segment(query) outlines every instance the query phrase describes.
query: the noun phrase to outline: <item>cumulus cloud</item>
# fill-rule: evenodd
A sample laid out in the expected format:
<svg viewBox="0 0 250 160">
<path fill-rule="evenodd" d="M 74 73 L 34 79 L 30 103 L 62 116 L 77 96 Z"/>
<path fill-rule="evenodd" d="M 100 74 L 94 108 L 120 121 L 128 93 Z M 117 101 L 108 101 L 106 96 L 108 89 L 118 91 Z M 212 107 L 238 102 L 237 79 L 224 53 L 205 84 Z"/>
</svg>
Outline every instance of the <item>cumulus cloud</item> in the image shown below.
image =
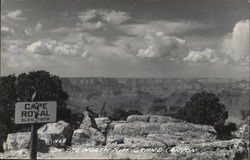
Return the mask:
<svg viewBox="0 0 250 160">
<path fill-rule="evenodd" d="M 247 20 L 242 20 L 236 23 L 231 34 L 229 38 L 224 39 L 222 46 L 223 51 L 228 58 L 229 59 L 228 61 L 232 63 L 244 64 L 248 64 L 249 62 L 249 19 Z"/>
<path fill-rule="evenodd" d="M 1 29 L 1 36 L 2 38 L 6 38 L 11 36 L 14 35 L 14 30 L 6 26 L 2 26 Z"/>
<path fill-rule="evenodd" d="M 199 51 L 190 51 L 187 57 L 186 56 L 183 60 L 187 62 L 203 63 L 208 62 L 217 62 L 218 60 L 218 59 L 214 51 L 215 50 L 209 49 L 211 48 L 206 48 L 206 49 Z"/>
<path fill-rule="evenodd" d="M 167 57 L 171 55 L 171 57 L 172 59 L 182 57 L 182 54 L 185 52 L 186 48 L 185 44 L 185 40 L 172 36 L 165 35 L 165 33 L 153 30 L 148 30 L 148 31 L 145 37 L 144 38 L 147 42 L 147 48 L 145 48 L 139 49 L 137 56 L 140 57 L 156 58 L 163 57 Z"/>
<path fill-rule="evenodd" d="M 12 11 L 8 13 L 7 12 L 7 17 L 13 20 L 25 20 L 26 18 L 21 15 L 23 14 L 22 10 L 18 9 L 19 10 Z"/>
<path fill-rule="evenodd" d="M 67 42 L 59 42 L 55 40 L 45 39 L 47 40 L 42 40 L 34 42 L 26 47 L 26 52 L 27 50 L 30 54 L 31 53 L 42 55 L 58 55 L 75 56 L 79 56 L 84 58 L 88 58 L 90 55 L 90 53 L 89 46 L 85 44 L 82 42 L 77 43 Z"/>
<path fill-rule="evenodd" d="M 103 16 L 103 20 L 113 25 L 117 25 L 122 23 L 125 22 L 131 18 L 129 17 L 128 13 L 119 11 L 115 11 L 113 10 L 109 12 L 105 11 L 107 12 L 104 12 Z"/>
<path fill-rule="evenodd" d="M 238 22 L 237 22 L 234 27 L 232 33 L 231 33 L 226 36 L 228 37 L 223 39 L 222 43 L 218 43 L 218 48 L 216 49 L 207 48 L 203 50 L 193 51 L 191 50 L 188 54 L 183 60 L 186 62 L 203 63 L 209 62 L 213 62 L 225 64 L 230 64 L 245 65 L 249 65 L 249 20 L 242 20 Z"/>
<path fill-rule="evenodd" d="M 123 24 L 115 27 L 118 29 L 124 32 L 129 35 L 143 36 L 146 32 L 147 32 L 148 28 L 154 28 L 155 30 L 159 30 L 167 34 L 171 34 L 180 33 L 192 30 L 200 30 L 205 29 L 211 27 L 208 25 L 196 22 L 176 21 L 178 22 L 168 21 L 161 21 L 157 20 L 159 21 L 148 21 L 147 23 L 129 24 Z"/>
<path fill-rule="evenodd" d="M 40 22 L 36 24 L 35 30 L 38 32 L 43 28 L 43 24 Z"/>
<path fill-rule="evenodd" d="M 128 13 L 126 12 L 110 10 L 96 9 L 92 9 L 87 11 L 81 12 L 78 15 L 78 17 L 80 21 L 81 22 L 76 24 L 81 27 L 83 28 L 81 29 L 88 30 L 95 30 L 100 29 L 106 26 L 115 25 L 117 25 L 125 22 L 130 19 L 130 17 Z"/>
<path fill-rule="evenodd" d="M 32 29 L 30 28 L 26 28 L 23 32 L 23 33 L 25 37 L 25 38 L 29 38 L 32 37 Z"/>
</svg>

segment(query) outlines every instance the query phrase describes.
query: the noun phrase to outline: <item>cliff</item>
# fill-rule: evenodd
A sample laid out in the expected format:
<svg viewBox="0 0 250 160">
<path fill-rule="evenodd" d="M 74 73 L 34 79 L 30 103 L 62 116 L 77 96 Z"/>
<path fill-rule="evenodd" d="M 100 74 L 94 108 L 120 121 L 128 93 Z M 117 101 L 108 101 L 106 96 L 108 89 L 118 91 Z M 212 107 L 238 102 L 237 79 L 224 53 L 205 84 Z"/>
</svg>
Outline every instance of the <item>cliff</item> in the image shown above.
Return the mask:
<svg viewBox="0 0 250 160">
<path fill-rule="evenodd" d="M 125 110 L 136 109 L 144 113 L 152 114 L 156 114 L 164 112 L 173 113 L 180 107 L 182 107 L 185 103 L 194 93 L 204 91 L 212 92 L 218 96 L 223 104 L 225 104 L 228 110 L 230 115 L 236 116 L 240 116 L 240 110 L 244 109 L 247 110 L 249 105 L 249 81 L 245 79 L 195 79 L 173 78 L 146 78 L 148 79 L 140 78 L 62 78 L 64 90 L 69 94 L 68 108 L 69 107 L 75 112 L 82 112 L 87 105 L 98 114 L 105 103 L 105 110 L 109 111 L 115 108 L 120 108 Z"/>
</svg>

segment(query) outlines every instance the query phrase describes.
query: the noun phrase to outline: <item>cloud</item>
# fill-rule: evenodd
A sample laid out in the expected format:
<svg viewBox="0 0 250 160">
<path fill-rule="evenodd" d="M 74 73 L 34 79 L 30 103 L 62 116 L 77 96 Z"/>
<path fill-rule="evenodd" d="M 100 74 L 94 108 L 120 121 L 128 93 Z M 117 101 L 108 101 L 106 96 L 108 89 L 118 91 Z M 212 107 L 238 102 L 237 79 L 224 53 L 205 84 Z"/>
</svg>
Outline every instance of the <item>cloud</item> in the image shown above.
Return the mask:
<svg viewBox="0 0 250 160">
<path fill-rule="evenodd" d="M 35 30 L 38 32 L 43 28 L 43 24 L 40 22 L 36 24 Z"/>
<path fill-rule="evenodd" d="M 32 37 L 32 29 L 30 28 L 28 28 L 24 30 L 23 33 L 25 37 L 25 38 L 29 38 Z"/>
<path fill-rule="evenodd" d="M 148 30 L 148 31 L 145 37 L 143 38 L 146 40 L 147 44 L 147 48 L 145 48 L 139 49 L 137 56 L 139 57 L 158 58 L 163 57 L 167 57 L 171 55 L 172 60 L 173 59 L 178 58 L 183 56 L 181 56 L 185 51 L 186 49 L 185 40 L 172 36 L 165 35 L 165 34 L 166 33 L 153 30 Z"/>
<path fill-rule="evenodd" d="M 22 53 L 23 49 L 24 42 L 19 40 L 3 40 L 1 43 L 1 51 L 5 53 L 7 53 L 11 55 L 16 55 Z"/>
<path fill-rule="evenodd" d="M 57 33 L 67 33 L 74 32 L 78 31 L 78 28 L 74 28 L 64 27 L 60 27 L 50 30 L 50 32 Z"/>
<path fill-rule="evenodd" d="M 1 36 L 2 38 L 6 38 L 11 36 L 14 35 L 15 31 L 14 33 L 14 30 L 6 26 L 2 26 L 1 29 Z"/>
<path fill-rule="evenodd" d="M 184 32 L 192 30 L 198 30 L 205 29 L 210 27 L 210 25 L 203 24 L 196 22 L 192 22 L 180 21 L 176 22 L 168 21 L 163 21 L 157 20 L 159 21 L 148 21 L 144 23 L 132 24 L 123 24 L 115 27 L 118 29 L 124 32 L 129 35 L 144 36 L 147 31 L 147 30 L 151 28 L 152 29 L 159 30 L 167 34 L 183 33 Z"/>
<path fill-rule="evenodd" d="M 7 17 L 13 20 L 24 20 L 27 18 L 23 17 L 22 16 L 23 13 L 22 10 L 18 9 L 19 10 L 12 11 L 8 13 L 7 12 Z"/>
<path fill-rule="evenodd" d="M 186 62 L 200 63 L 213 62 L 225 64 L 247 65 L 249 65 L 249 20 L 242 20 L 238 22 L 237 22 L 234 27 L 232 33 L 231 33 L 226 36 L 228 37 L 223 39 L 221 43 L 219 43 L 217 48 L 215 49 L 207 48 L 203 50 L 193 51 L 191 50 L 187 56 L 183 59 Z"/>
<path fill-rule="evenodd" d="M 236 23 L 231 34 L 229 38 L 225 38 L 222 45 L 222 49 L 225 54 L 227 57 L 229 62 L 233 63 L 242 64 L 249 64 L 249 19 L 247 20 L 242 20 Z"/>
<path fill-rule="evenodd" d="M 187 57 L 186 56 L 183 60 L 187 62 L 201 63 L 210 62 L 217 62 L 218 60 L 218 59 L 214 51 L 215 50 L 209 49 L 211 48 L 206 48 L 206 49 L 199 51 L 190 51 Z"/>
<path fill-rule="evenodd" d="M 100 21 L 99 21 L 95 23 L 86 22 L 77 24 L 82 28 L 80 29 L 87 30 L 97 30 L 102 28 L 106 25 Z"/>
<path fill-rule="evenodd" d="M 109 24 L 116 25 L 123 23 L 130 19 L 130 15 L 129 17 L 128 13 L 119 11 L 115 11 L 113 10 L 109 12 L 105 11 L 107 12 L 104 12 L 103 16 L 103 20 L 109 23 Z"/>
<path fill-rule="evenodd" d="M 78 24 L 77 22 L 77 26 L 81 27 L 81 29 L 86 30 L 95 30 L 103 28 L 107 26 L 118 25 L 125 22 L 130 19 L 130 17 L 128 13 L 126 12 L 110 10 L 96 9 L 91 9 L 86 11 L 78 13 L 78 17 L 80 21 Z"/>
<path fill-rule="evenodd" d="M 69 42 L 59 42 L 55 40 L 47 39 L 43 40 L 42 40 L 34 42 L 26 47 L 26 51 L 27 51 L 30 53 L 42 55 L 57 55 L 74 56 L 78 56 L 83 58 L 87 58 L 91 55 L 90 54 L 89 46 L 85 44 L 82 42 L 77 43 Z"/>
</svg>

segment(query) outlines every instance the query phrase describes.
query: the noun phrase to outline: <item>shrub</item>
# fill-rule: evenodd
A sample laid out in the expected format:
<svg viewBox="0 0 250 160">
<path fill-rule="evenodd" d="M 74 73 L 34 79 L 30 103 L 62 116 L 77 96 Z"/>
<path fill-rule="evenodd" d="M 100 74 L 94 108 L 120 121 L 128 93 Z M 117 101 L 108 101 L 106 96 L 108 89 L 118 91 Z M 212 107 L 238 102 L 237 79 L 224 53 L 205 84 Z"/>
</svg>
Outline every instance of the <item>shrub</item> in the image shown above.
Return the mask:
<svg viewBox="0 0 250 160">
<path fill-rule="evenodd" d="M 80 126 L 84 118 L 84 115 L 81 113 L 73 113 L 71 116 L 71 118 L 70 123 L 73 128 L 73 130 L 78 129 Z"/>
<path fill-rule="evenodd" d="M 233 138 L 232 133 L 232 132 L 237 130 L 237 128 L 236 124 L 231 122 L 227 124 L 226 124 L 222 121 L 215 123 L 213 127 L 214 127 L 214 128 L 217 132 L 217 139 L 220 139 L 225 140 Z"/>
<path fill-rule="evenodd" d="M 197 93 L 192 96 L 190 100 L 191 101 L 186 102 L 184 108 L 180 109 L 178 113 L 177 114 L 177 118 L 179 118 L 187 121 L 190 122 L 198 124 L 213 125 L 217 122 L 222 121 L 224 122 L 228 117 L 228 113 L 226 110 L 225 105 L 221 104 L 218 97 L 212 93 L 204 92 L 200 92 L 202 93 Z"/>
<path fill-rule="evenodd" d="M 133 115 L 142 115 L 142 113 L 137 110 L 129 110 L 126 115 L 126 120 L 128 116 Z"/>
<path fill-rule="evenodd" d="M 122 120 L 126 120 L 126 114 L 127 114 L 125 110 L 119 109 L 114 109 L 110 115 L 108 116 L 111 120 L 115 121 Z"/>
<path fill-rule="evenodd" d="M 122 120 L 126 120 L 128 116 L 133 115 L 142 115 L 142 113 L 137 110 L 129 110 L 127 113 L 125 110 L 119 109 L 114 109 L 110 116 L 108 116 L 110 119 L 115 121 Z"/>
</svg>

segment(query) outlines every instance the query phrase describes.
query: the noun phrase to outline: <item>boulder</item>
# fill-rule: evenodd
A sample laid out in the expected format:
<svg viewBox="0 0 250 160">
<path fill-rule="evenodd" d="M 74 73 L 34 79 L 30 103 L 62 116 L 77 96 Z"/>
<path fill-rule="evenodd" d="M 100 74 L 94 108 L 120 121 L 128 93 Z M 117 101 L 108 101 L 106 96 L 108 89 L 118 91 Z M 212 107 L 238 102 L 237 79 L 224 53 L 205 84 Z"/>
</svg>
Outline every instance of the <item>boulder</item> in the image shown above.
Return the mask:
<svg viewBox="0 0 250 160">
<path fill-rule="evenodd" d="M 110 132 L 109 132 L 108 136 L 119 135 L 124 135 L 130 137 L 146 137 L 147 134 L 154 133 L 158 133 L 158 130 L 159 132 L 161 126 L 160 123 L 155 123 L 137 122 L 133 122 L 131 123 L 119 123 L 113 124 L 114 127 L 112 131 Z"/>
<path fill-rule="evenodd" d="M 40 139 L 44 140 L 46 144 L 55 147 L 64 147 L 70 145 L 73 131 L 71 125 L 63 121 L 59 121 L 55 123 L 48 123 L 44 125 L 44 126 L 39 129 L 38 130 L 38 135 Z"/>
<path fill-rule="evenodd" d="M 199 125 L 185 122 L 175 122 L 157 123 L 137 122 L 129 122 L 127 123 L 111 123 L 110 127 L 111 129 L 108 134 L 108 136 L 119 135 L 123 135 L 133 137 L 139 137 L 144 136 L 144 137 L 149 134 L 171 134 L 178 133 L 182 132 L 182 136 L 184 132 L 185 133 L 189 134 L 190 136 L 199 137 L 202 135 L 207 134 L 208 137 L 216 134 L 216 132 L 212 126 L 203 125 Z"/>
<path fill-rule="evenodd" d="M 204 125 L 200 125 L 191 123 L 183 122 L 168 122 L 166 123 L 162 123 L 160 124 L 160 128 L 159 133 L 163 133 L 162 134 L 170 132 L 198 132 L 209 133 L 216 134 L 216 132 L 212 126 Z"/>
<path fill-rule="evenodd" d="M 139 121 L 144 122 L 149 122 L 150 115 L 130 115 L 129 117 L 128 115 L 127 122 L 137 122 Z"/>
<path fill-rule="evenodd" d="M 98 129 L 98 127 L 95 121 L 95 118 L 90 115 L 88 111 L 85 111 L 83 112 L 84 118 L 81 125 L 80 124 L 80 128 L 87 128 L 91 127 L 97 129 Z"/>
<path fill-rule="evenodd" d="M 78 129 L 73 132 L 72 141 L 72 145 L 75 146 L 92 146 L 105 145 L 106 139 L 97 129 L 91 127 L 89 128 L 84 128 Z"/>
<path fill-rule="evenodd" d="M 149 134 L 147 137 L 147 139 L 149 139 L 157 141 L 164 143 L 166 147 L 176 146 L 176 145 L 181 143 L 181 139 L 180 141 L 179 137 L 173 135 L 165 134 Z"/>
<path fill-rule="evenodd" d="M 124 143 L 126 146 L 133 147 L 139 147 L 141 148 L 146 147 L 144 148 L 149 147 L 165 147 L 165 144 L 159 141 L 147 138 L 135 138 L 129 137 L 131 138 L 124 138 Z"/>
<path fill-rule="evenodd" d="M 115 136 L 111 136 L 107 137 L 106 144 L 108 146 L 114 146 L 123 145 L 124 143 L 124 139 L 125 137 L 121 135 L 113 135 Z"/>
<path fill-rule="evenodd" d="M 30 140 L 30 136 L 31 138 L 30 132 L 24 132 L 22 133 L 12 133 L 8 134 L 7 139 L 5 145 L 4 149 L 5 148 L 7 150 L 12 150 L 27 149 L 29 148 Z"/>
<path fill-rule="evenodd" d="M 170 149 L 169 152 L 174 155 L 185 155 L 186 159 L 191 159 L 195 157 L 195 158 L 200 159 L 235 159 L 239 160 L 243 159 L 247 159 L 247 155 L 248 153 L 247 149 L 247 145 L 245 141 L 241 139 L 233 139 L 231 140 L 223 141 L 219 141 L 195 143 L 184 144 L 180 144 Z M 194 151 L 190 154 L 188 154 L 187 151 Z"/>
<path fill-rule="evenodd" d="M 30 140 L 31 136 L 30 132 L 23 132 L 19 133 L 12 133 L 8 134 L 6 142 L 4 143 L 4 147 L 5 151 L 17 150 L 24 149 L 29 149 L 30 147 Z M 40 139 L 38 139 L 38 148 L 37 146 L 38 151 L 43 152 L 47 152 L 49 150 L 49 146 L 47 145 L 46 144 L 44 140 Z"/>
<path fill-rule="evenodd" d="M 177 119 L 175 119 L 171 117 L 163 116 L 155 115 L 151 115 L 149 119 L 149 122 L 154 123 L 160 123 L 175 122 L 185 122 Z"/>
<path fill-rule="evenodd" d="M 109 126 L 109 125 L 111 122 L 111 120 L 107 117 L 101 117 L 99 118 L 95 118 L 95 122 L 96 122 L 98 128 L 101 132 L 103 134 L 106 136 Z"/>
</svg>

